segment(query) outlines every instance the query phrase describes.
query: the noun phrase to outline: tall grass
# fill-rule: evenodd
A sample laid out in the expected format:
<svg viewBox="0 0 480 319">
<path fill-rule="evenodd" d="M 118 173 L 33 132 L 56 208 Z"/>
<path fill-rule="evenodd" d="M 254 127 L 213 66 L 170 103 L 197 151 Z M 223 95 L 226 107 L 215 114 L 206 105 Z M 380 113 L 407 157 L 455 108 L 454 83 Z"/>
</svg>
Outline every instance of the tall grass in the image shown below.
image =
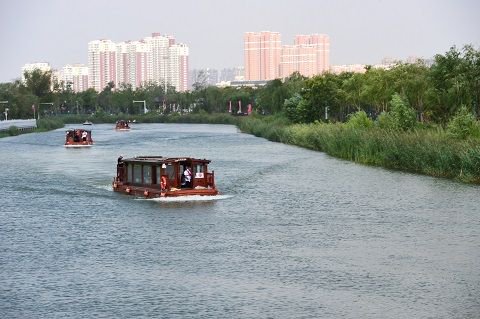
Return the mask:
<svg viewBox="0 0 480 319">
<path fill-rule="evenodd" d="M 433 176 L 453 179 L 469 183 L 480 183 L 480 139 L 455 139 L 440 129 L 420 129 L 407 132 L 381 129 L 377 127 L 369 128 L 357 128 L 343 124 L 325 124 L 321 123 L 289 125 L 278 119 L 263 120 L 258 118 L 247 118 L 238 125 L 242 131 L 274 141 L 286 143 L 324 152 L 332 156 L 368 165 L 372 165 Z"/>
</svg>

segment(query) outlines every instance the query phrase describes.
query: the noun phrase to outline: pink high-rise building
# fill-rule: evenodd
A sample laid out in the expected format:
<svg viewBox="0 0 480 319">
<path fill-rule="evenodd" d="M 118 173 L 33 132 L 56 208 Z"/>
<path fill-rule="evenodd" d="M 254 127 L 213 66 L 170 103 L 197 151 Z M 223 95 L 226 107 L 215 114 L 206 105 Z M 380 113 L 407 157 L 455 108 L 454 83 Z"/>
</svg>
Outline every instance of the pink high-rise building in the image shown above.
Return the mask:
<svg viewBox="0 0 480 319">
<path fill-rule="evenodd" d="M 282 52 L 280 66 L 280 77 L 285 78 L 296 72 L 308 77 L 323 73 L 329 70 L 330 65 L 329 61 L 330 49 L 330 43 L 328 35 L 320 34 L 314 34 L 310 35 L 297 35 L 295 38 L 294 45 L 286 45 L 282 47 Z"/>
<path fill-rule="evenodd" d="M 279 77 L 279 68 L 281 52 L 281 35 L 277 32 L 264 31 L 260 32 L 247 32 L 244 36 L 244 50 L 245 72 L 245 80 L 271 80 Z"/>
<path fill-rule="evenodd" d="M 89 42 L 88 47 L 89 87 L 94 88 L 97 92 L 101 92 L 108 84 L 110 82 L 116 83 L 116 72 L 117 68 L 116 61 L 116 44 L 110 40 L 96 40 Z"/>
</svg>

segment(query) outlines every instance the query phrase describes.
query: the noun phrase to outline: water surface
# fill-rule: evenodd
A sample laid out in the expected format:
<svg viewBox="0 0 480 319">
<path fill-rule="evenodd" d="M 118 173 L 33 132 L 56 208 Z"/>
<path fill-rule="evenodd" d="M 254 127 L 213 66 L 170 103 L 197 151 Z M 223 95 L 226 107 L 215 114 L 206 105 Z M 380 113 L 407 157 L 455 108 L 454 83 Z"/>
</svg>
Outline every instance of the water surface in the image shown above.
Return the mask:
<svg viewBox="0 0 480 319">
<path fill-rule="evenodd" d="M 444 180 L 363 166 L 332 158 L 324 154 L 268 141 L 238 132 L 232 125 L 135 124 L 130 132 L 118 132 L 107 124 L 91 126 L 96 144 L 88 149 L 67 149 L 63 147 L 65 129 L 0 139 L 0 195 L 0 312 L 3 318 L 368 318 L 480 318 L 480 188 Z M 162 201 L 137 199 L 111 191 L 111 184 L 118 155 L 129 156 L 142 155 L 187 156 L 211 159 L 221 197 L 214 200 Z"/>
</svg>

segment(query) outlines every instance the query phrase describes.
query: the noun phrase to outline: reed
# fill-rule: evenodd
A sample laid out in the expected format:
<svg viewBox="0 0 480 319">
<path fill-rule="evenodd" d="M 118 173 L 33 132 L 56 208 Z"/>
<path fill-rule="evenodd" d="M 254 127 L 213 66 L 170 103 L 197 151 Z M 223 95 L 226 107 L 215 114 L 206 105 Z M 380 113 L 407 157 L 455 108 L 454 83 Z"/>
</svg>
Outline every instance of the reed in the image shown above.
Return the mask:
<svg viewBox="0 0 480 319">
<path fill-rule="evenodd" d="M 411 131 L 384 130 L 377 127 L 365 128 L 359 128 L 340 123 L 332 124 L 321 123 L 288 125 L 278 120 L 266 120 L 255 118 L 249 118 L 239 123 L 240 130 L 274 141 L 295 145 L 310 149 L 324 152 L 332 156 L 360 163 L 432 176 L 453 179 L 469 183 L 480 183 L 480 144 L 477 138 L 463 139 L 453 138 L 441 129 L 418 129 Z"/>
</svg>

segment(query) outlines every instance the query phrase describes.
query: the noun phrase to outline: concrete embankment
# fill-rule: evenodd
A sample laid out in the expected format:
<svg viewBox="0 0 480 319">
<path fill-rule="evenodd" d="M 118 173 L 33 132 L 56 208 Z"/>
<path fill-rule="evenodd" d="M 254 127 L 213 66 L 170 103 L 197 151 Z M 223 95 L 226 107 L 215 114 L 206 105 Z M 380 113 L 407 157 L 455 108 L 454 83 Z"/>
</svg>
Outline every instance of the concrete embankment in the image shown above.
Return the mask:
<svg viewBox="0 0 480 319">
<path fill-rule="evenodd" d="M 31 130 L 37 128 L 37 124 L 35 119 L 28 119 L 26 120 L 8 120 L 0 121 L 0 131 L 4 131 L 9 129 L 11 127 L 15 127 L 19 130 Z"/>
</svg>

